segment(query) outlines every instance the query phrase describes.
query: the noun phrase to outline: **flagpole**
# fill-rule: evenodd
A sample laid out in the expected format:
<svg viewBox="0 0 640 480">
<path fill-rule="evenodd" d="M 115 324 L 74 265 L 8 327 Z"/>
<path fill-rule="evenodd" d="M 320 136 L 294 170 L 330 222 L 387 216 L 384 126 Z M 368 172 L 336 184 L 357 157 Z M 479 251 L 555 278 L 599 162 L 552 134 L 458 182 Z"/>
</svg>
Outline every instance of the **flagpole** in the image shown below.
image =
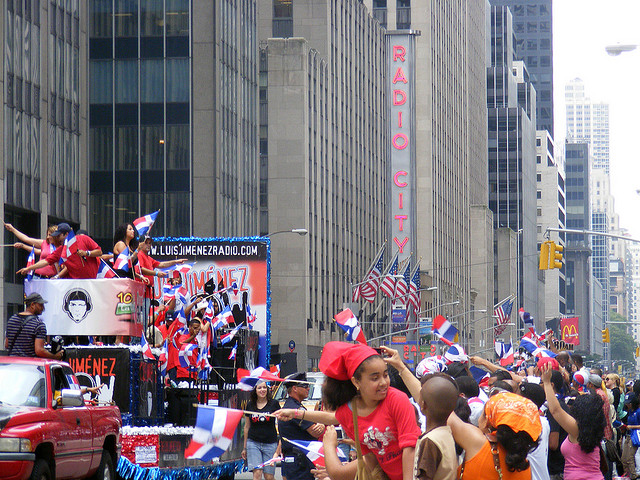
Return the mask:
<svg viewBox="0 0 640 480">
<path fill-rule="evenodd" d="M 370 272 L 377 262 L 382 254 L 383 254 L 386 247 L 386 239 L 383 244 L 374 258 L 369 267 L 366 271 L 362 282 L 356 284 L 354 285 L 359 285 L 366 282 L 365 281 L 365 280 L 368 276 Z M 349 295 L 351 300 L 353 297 L 353 282 L 350 282 L 350 291 Z"/>
</svg>

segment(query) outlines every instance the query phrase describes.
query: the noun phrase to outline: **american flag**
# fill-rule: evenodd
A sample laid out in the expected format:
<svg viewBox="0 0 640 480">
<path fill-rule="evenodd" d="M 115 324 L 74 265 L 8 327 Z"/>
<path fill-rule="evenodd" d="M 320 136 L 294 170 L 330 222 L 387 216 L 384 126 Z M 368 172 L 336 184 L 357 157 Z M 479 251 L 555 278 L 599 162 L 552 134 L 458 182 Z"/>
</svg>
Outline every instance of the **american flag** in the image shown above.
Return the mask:
<svg viewBox="0 0 640 480">
<path fill-rule="evenodd" d="M 412 277 L 409 284 L 409 294 L 406 301 L 407 315 L 412 309 L 414 312 L 418 312 L 420 308 L 420 273 L 419 268 L 416 268 Z"/>
<path fill-rule="evenodd" d="M 360 297 L 360 296 L 370 303 L 374 302 L 379 286 L 380 277 L 384 267 L 383 260 L 383 252 L 380 253 L 377 261 L 368 273 L 361 285 L 358 285 L 353 292 L 353 302 L 357 301 Z"/>
<path fill-rule="evenodd" d="M 410 262 L 408 262 L 404 271 L 401 278 L 398 279 L 396 283 L 396 290 L 394 298 L 399 299 L 405 299 L 408 292 L 408 288 L 410 273 Z"/>
<path fill-rule="evenodd" d="M 382 282 L 380 285 L 380 289 L 383 293 L 385 295 L 390 298 L 393 298 L 395 294 L 396 284 L 396 280 L 395 275 L 397 275 L 398 265 L 397 254 L 396 257 L 387 273 L 384 277 Z"/>
<path fill-rule="evenodd" d="M 512 300 L 506 300 L 500 304 L 495 308 L 494 313 L 496 320 L 495 334 L 498 335 L 502 334 L 506 328 L 503 324 L 509 323 L 514 301 Z"/>
</svg>

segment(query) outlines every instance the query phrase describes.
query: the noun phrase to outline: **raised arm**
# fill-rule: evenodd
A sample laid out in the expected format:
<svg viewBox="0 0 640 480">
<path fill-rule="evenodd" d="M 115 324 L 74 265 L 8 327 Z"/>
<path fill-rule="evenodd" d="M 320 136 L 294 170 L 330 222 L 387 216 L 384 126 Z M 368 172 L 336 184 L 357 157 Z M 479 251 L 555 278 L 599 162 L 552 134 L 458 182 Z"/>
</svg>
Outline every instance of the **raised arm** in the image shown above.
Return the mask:
<svg viewBox="0 0 640 480">
<path fill-rule="evenodd" d="M 38 248 L 42 248 L 43 239 L 38 239 L 30 237 L 16 229 L 12 224 L 8 223 L 4 223 L 5 228 L 10 232 L 14 234 L 20 241 L 25 243 L 31 246 L 34 246 Z"/>
<path fill-rule="evenodd" d="M 577 421 L 562 408 L 553 389 L 551 382 L 551 374 L 552 370 L 550 362 L 542 366 L 542 381 L 550 413 L 557 422 L 568 434 L 572 443 L 577 443 L 579 431 Z"/>
<path fill-rule="evenodd" d="M 273 413 L 280 421 L 288 421 L 294 419 L 308 420 L 309 421 L 325 425 L 339 425 L 334 412 L 318 411 L 312 411 L 300 409 L 281 409 Z"/>
<path fill-rule="evenodd" d="M 382 345 L 381 350 L 385 354 L 384 361 L 396 369 L 399 373 L 401 378 L 405 384 L 415 401 L 419 404 L 420 402 L 421 383 L 406 366 L 402 361 L 397 350 Z"/>
<path fill-rule="evenodd" d="M 467 459 L 471 459 L 474 455 L 478 453 L 487 440 L 483 432 L 478 427 L 464 422 L 452 411 L 448 419 L 447 424 L 451 429 L 455 442 L 465 450 Z"/>
</svg>

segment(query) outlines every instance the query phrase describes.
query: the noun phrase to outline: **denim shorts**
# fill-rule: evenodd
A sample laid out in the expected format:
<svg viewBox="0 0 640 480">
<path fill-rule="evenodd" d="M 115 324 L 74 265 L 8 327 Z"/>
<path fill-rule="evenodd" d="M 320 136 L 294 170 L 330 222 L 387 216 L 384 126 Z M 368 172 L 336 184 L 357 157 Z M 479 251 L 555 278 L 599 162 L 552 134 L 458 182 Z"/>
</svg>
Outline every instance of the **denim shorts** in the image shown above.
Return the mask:
<svg viewBox="0 0 640 480">
<path fill-rule="evenodd" d="M 247 453 L 247 466 L 249 471 L 255 470 L 255 467 L 273 458 L 277 447 L 277 443 L 264 443 L 256 442 L 250 439 L 247 439 L 247 445 L 246 449 Z M 266 466 L 261 469 L 267 474 L 275 475 L 275 466 Z"/>
</svg>

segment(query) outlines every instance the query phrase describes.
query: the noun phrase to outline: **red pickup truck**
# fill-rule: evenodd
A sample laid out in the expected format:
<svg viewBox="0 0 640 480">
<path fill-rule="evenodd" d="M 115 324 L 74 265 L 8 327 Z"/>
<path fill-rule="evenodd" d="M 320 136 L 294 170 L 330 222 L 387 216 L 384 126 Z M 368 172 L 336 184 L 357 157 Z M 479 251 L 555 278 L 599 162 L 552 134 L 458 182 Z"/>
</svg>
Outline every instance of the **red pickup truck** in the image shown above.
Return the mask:
<svg viewBox="0 0 640 480">
<path fill-rule="evenodd" d="M 120 441 L 121 415 L 117 406 L 96 406 L 86 403 L 82 395 L 78 381 L 68 364 L 57 361 L 34 358 L 0 357 L 0 478 L 20 480 L 46 480 L 91 477 L 102 480 L 113 480 L 117 477 L 115 469 L 120 453 Z"/>
</svg>

